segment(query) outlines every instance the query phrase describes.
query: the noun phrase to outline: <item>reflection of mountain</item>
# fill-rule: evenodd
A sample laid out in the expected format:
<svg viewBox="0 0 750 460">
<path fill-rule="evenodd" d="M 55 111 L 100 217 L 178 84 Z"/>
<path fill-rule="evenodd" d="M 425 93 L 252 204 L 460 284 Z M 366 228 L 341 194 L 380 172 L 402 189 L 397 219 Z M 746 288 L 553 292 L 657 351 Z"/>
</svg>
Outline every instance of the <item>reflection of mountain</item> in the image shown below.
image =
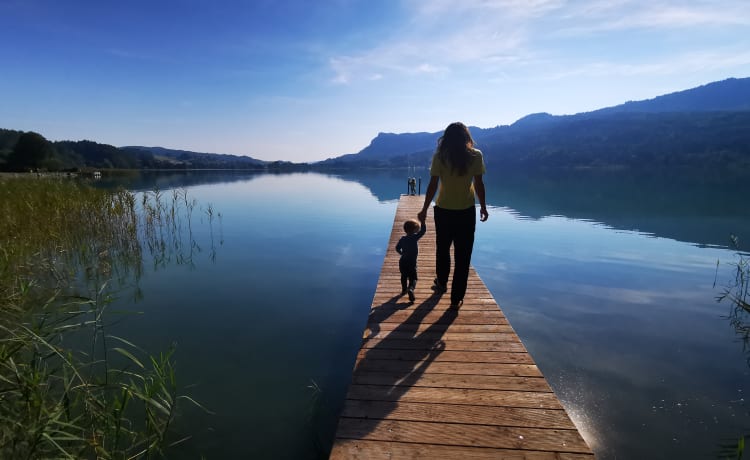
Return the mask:
<svg viewBox="0 0 750 460">
<path fill-rule="evenodd" d="M 750 183 L 741 178 L 690 179 L 678 176 L 646 175 L 628 175 L 621 172 L 597 173 L 571 172 L 564 174 L 524 173 L 492 170 L 485 177 L 488 205 L 509 208 L 528 218 L 537 219 L 554 215 L 599 222 L 620 230 L 635 230 L 657 236 L 703 245 L 727 246 L 729 233 L 737 234 L 741 241 L 750 241 L 750 211 L 745 200 L 750 194 Z M 267 173 L 220 171 L 185 171 L 181 172 L 143 172 L 101 180 L 98 184 L 110 187 L 122 186 L 131 190 L 162 190 L 208 184 L 251 180 Z M 411 175 L 421 179 L 423 193 L 430 173 L 425 169 L 410 172 L 405 168 L 400 170 L 359 170 L 340 172 L 336 177 L 361 184 L 368 188 L 379 201 L 388 201 L 396 199 L 407 190 L 407 178 Z"/>
<path fill-rule="evenodd" d="M 750 184 L 740 179 L 713 180 L 707 181 L 657 175 L 635 177 L 619 173 L 593 174 L 582 173 L 550 176 L 540 175 L 503 175 L 500 173 L 486 177 L 488 200 L 492 205 L 509 207 L 528 217 L 537 218 L 552 215 L 561 215 L 571 218 L 597 221 L 618 229 L 633 230 L 696 244 L 728 246 L 730 232 L 750 240 L 750 211 L 744 199 L 750 192 Z"/>
<path fill-rule="evenodd" d="M 269 174 L 280 175 L 293 174 L 295 173 L 251 171 L 213 170 L 179 170 L 175 171 L 131 171 L 106 175 L 102 180 L 96 181 L 95 185 L 107 188 L 121 187 L 134 191 L 166 190 L 176 188 L 250 180 Z M 365 170 L 345 170 L 332 174 L 323 174 L 359 183 L 370 189 L 379 201 L 397 200 L 401 194 L 407 192 L 407 180 L 410 174 L 420 178 L 420 173 L 409 172 L 405 168 L 401 169 Z M 429 175 L 427 170 L 423 170 L 421 174 L 423 181 L 423 191 Z M 314 172 L 308 174 L 320 174 Z"/>
<path fill-rule="evenodd" d="M 485 175 L 488 205 L 511 208 L 523 216 L 536 219 L 554 215 L 599 222 L 617 229 L 638 231 L 662 237 L 703 245 L 727 246 L 729 233 L 733 233 L 745 240 L 750 240 L 750 210 L 743 199 L 750 194 L 750 184 L 740 179 L 725 179 L 703 180 L 655 175 L 637 177 L 619 172 L 600 173 L 532 174 L 506 173 L 500 171 Z M 369 188 L 380 201 L 393 200 L 406 191 L 407 171 L 354 171 L 338 176 L 344 179 L 356 181 Z M 428 171 L 422 170 L 414 174 L 423 178 L 423 192 L 427 182 Z"/>
<path fill-rule="evenodd" d="M 156 189 L 163 190 L 209 184 L 251 180 L 261 175 L 270 173 L 246 171 L 218 170 L 180 170 L 176 171 L 130 171 L 105 175 L 103 179 L 97 181 L 95 185 L 108 188 L 122 187 L 134 191 L 151 191 Z"/>
<path fill-rule="evenodd" d="M 369 170 L 348 170 L 339 172 L 335 175 L 345 180 L 355 181 L 370 189 L 373 195 L 380 201 L 385 201 L 398 199 L 401 194 L 407 193 L 407 181 L 410 176 L 423 180 L 421 190 L 424 191 L 429 180 L 429 171 L 425 169 L 415 171 L 409 171 L 405 168 L 399 169 Z"/>
<path fill-rule="evenodd" d="M 750 184 L 742 181 L 704 182 L 674 178 L 667 180 L 658 176 L 638 178 L 621 174 L 579 174 L 553 177 L 527 176 L 487 177 L 489 203 L 514 209 L 522 215 L 537 218 L 552 215 L 560 215 L 576 219 L 593 220 L 621 230 L 635 230 L 657 236 L 703 245 L 728 246 L 730 233 L 750 239 L 750 210 L 743 201 L 750 190 Z"/>
</svg>

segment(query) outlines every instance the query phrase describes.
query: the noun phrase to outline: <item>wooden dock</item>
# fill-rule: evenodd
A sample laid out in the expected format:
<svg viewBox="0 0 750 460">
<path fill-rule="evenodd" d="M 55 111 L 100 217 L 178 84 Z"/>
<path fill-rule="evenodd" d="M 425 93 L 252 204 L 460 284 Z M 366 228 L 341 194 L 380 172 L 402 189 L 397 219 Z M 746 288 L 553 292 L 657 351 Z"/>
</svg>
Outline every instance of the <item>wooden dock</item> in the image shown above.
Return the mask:
<svg viewBox="0 0 750 460">
<path fill-rule="evenodd" d="M 330 458 L 335 459 L 503 459 L 564 460 L 593 459 L 593 454 L 480 278 L 472 267 L 463 306 L 456 312 L 449 309 L 449 292 L 440 296 L 431 291 L 435 262 L 435 236 L 431 208 L 427 220 L 427 232 L 420 242 L 416 299 L 412 305 L 401 292 L 396 243 L 403 234 L 403 221 L 415 217 L 423 203 L 423 196 L 401 196 L 371 311 L 353 372 L 353 378 L 339 422 Z"/>
</svg>

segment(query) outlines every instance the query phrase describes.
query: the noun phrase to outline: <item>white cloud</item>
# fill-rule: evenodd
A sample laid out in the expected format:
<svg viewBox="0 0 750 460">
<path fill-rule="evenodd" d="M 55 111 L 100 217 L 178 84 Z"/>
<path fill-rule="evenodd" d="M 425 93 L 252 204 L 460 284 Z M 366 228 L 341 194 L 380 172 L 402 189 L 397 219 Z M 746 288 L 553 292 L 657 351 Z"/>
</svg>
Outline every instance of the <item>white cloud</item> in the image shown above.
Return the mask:
<svg viewBox="0 0 750 460">
<path fill-rule="evenodd" d="M 672 63 L 652 62 L 644 56 L 629 64 L 588 61 L 582 51 L 569 43 L 567 50 L 562 42 L 578 36 L 595 34 L 606 42 L 609 32 L 628 33 L 650 28 L 656 32 L 682 29 L 680 40 L 690 40 L 692 29 L 696 36 L 706 33 L 705 29 L 712 26 L 726 28 L 750 25 L 750 2 L 745 0 L 697 1 L 658 0 L 649 2 L 637 0 L 605 0 L 578 2 L 567 0 L 466 0 L 459 2 L 444 0 L 425 1 L 405 0 L 410 15 L 405 28 L 394 31 L 392 36 L 378 46 L 330 59 L 334 83 L 343 84 L 372 80 L 371 76 L 388 77 L 428 77 L 468 68 L 476 75 L 485 75 L 489 81 L 504 78 L 515 70 L 524 75 L 530 65 L 552 65 L 544 71 L 560 76 L 572 76 L 590 72 L 594 75 L 617 73 L 627 75 L 668 73 L 678 69 L 699 69 L 746 64 L 745 53 L 732 57 L 736 50 L 696 52 L 693 57 L 683 56 L 672 59 Z M 568 70 L 570 63 L 577 61 L 575 70 Z M 645 56 L 649 50 L 638 50 Z M 696 47 L 703 46 L 696 40 Z"/>
<path fill-rule="evenodd" d="M 560 18 L 572 23 L 560 29 L 559 33 L 574 35 L 638 29 L 666 29 L 720 26 L 743 26 L 750 25 L 750 2 L 733 0 L 705 2 L 661 1 L 644 2 L 633 0 L 604 0 L 591 2 L 568 9 Z"/>
<path fill-rule="evenodd" d="M 459 2 L 452 0 L 423 1 L 417 0 L 411 3 L 419 15 L 426 16 L 451 16 L 468 12 L 478 13 L 479 15 L 492 14 L 501 14 L 507 17 L 522 18 L 536 17 L 560 8 L 566 4 L 566 0 L 463 0 Z"/>
<path fill-rule="evenodd" d="M 399 77 L 419 75 L 435 75 L 450 72 L 453 68 L 478 61 L 493 65 L 504 64 L 521 60 L 518 50 L 526 40 L 523 30 L 507 25 L 499 26 L 494 23 L 480 23 L 455 27 L 442 23 L 438 24 L 418 21 L 409 30 L 394 35 L 389 40 L 377 47 L 346 56 L 339 55 L 329 59 L 330 67 L 334 75 L 332 79 L 334 83 L 350 83 L 363 80 L 369 80 L 372 75 L 383 77 L 394 75 Z"/>
<path fill-rule="evenodd" d="M 416 67 L 416 72 L 421 73 L 437 73 L 441 71 L 441 69 L 428 63 L 423 63 Z"/>
<path fill-rule="evenodd" d="M 356 62 L 358 60 L 344 56 L 330 58 L 330 66 L 334 73 L 334 77 L 331 79 L 332 83 L 345 85 L 349 83 L 350 81 L 352 71 L 358 66 Z"/>
<path fill-rule="evenodd" d="M 738 68 L 744 66 L 750 66 L 750 51 L 738 53 L 735 49 L 725 49 L 710 51 L 698 51 L 672 56 L 667 58 L 661 57 L 655 62 L 626 63 L 611 61 L 599 61 L 566 67 L 561 65 L 555 66 L 559 71 L 539 75 L 539 80 L 558 80 L 571 77 L 585 76 L 593 77 L 630 76 L 660 76 L 677 75 L 705 71 L 711 71 Z"/>
</svg>

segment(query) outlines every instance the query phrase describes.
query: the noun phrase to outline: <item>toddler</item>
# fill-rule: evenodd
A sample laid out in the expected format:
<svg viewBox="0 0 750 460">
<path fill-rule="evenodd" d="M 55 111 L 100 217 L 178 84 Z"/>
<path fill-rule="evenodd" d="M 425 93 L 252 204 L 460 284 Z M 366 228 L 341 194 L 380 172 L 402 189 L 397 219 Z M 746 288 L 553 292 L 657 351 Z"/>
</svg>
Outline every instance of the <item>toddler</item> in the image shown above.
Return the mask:
<svg viewBox="0 0 750 460">
<path fill-rule="evenodd" d="M 402 290 L 401 295 L 408 294 L 409 299 L 412 303 L 415 298 L 414 294 L 417 278 L 417 270 L 418 240 L 426 233 L 426 225 L 424 219 L 420 222 L 411 218 L 404 223 L 405 236 L 401 237 L 397 244 L 395 249 L 401 256 L 399 262 L 399 267 L 401 275 L 401 280 Z"/>
</svg>

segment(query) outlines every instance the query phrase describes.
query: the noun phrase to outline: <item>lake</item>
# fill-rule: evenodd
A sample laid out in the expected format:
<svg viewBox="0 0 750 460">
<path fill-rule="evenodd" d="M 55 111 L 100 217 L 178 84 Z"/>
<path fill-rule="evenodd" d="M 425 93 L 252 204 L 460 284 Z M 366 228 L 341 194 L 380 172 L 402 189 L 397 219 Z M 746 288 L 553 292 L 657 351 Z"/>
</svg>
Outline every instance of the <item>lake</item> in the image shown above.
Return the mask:
<svg viewBox="0 0 750 460">
<path fill-rule="evenodd" d="M 750 356 L 729 317 L 730 305 L 714 300 L 733 277 L 734 250 L 728 248 L 730 233 L 750 242 L 750 210 L 746 200 L 750 187 L 744 182 L 719 178 L 633 177 L 620 173 L 597 174 L 496 172 L 485 177 L 490 219 L 478 225 L 472 263 L 599 459 L 715 458 L 722 444 L 750 433 L 750 414 L 745 396 L 750 390 Z M 135 191 L 183 187 L 199 204 L 192 235 L 195 241 L 191 262 L 147 264 L 138 282 L 122 289 L 112 309 L 140 310 L 141 315 L 118 318 L 109 328 L 151 351 L 165 349 L 175 342 L 178 377 L 183 392 L 201 402 L 212 414 L 184 405 L 177 428 L 193 437 L 174 450 L 173 457 L 308 459 L 327 456 L 378 278 L 400 193 L 405 193 L 408 170 L 396 171 L 278 174 L 226 172 L 147 173 L 101 182 L 105 186 L 122 185 Z M 428 172 L 416 171 L 425 188 Z M 206 210 L 209 204 L 218 215 L 211 221 Z"/>
</svg>

